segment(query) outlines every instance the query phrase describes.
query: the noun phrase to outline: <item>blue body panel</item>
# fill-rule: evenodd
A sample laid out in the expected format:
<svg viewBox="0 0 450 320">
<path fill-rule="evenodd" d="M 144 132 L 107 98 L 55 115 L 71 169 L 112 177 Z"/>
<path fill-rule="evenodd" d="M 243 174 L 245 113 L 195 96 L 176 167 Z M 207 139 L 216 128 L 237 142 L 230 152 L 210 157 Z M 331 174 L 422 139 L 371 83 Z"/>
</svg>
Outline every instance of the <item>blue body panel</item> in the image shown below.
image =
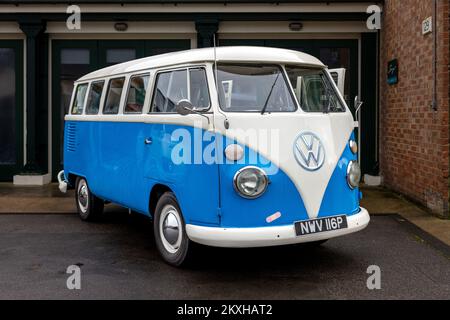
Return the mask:
<svg viewBox="0 0 450 320">
<path fill-rule="evenodd" d="M 290 224 L 294 221 L 307 220 L 308 218 L 307 212 L 300 195 L 291 179 L 281 170 L 262 156 L 246 146 L 240 145 L 244 148 L 245 160 L 240 163 L 233 163 L 225 164 L 220 166 L 221 187 L 221 199 L 222 227 L 246 228 L 253 227 L 278 226 Z M 270 183 L 265 193 L 260 197 L 254 200 L 248 200 L 238 195 L 234 189 L 233 182 L 234 176 L 239 169 L 250 165 L 262 168 L 268 175 Z M 266 222 L 266 218 L 278 212 L 281 212 L 281 217 L 270 223 Z M 227 139 L 225 145 L 233 143 Z"/>
<path fill-rule="evenodd" d="M 360 210 L 359 206 L 360 192 L 358 188 L 351 190 L 347 182 L 347 168 L 350 161 L 357 161 L 357 155 L 353 154 L 348 143 L 345 149 L 327 186 L 319 213 L 319 217 L 324 217 L 332 215 L 336 215 L 345 214 L 350 215 L 357 214 Z M 354 132 L 352 133 L 351 140 L 355 140 Z"/>
<path fill-rule="evenodd" d="M 169 187 L 175 194 L 185 217 L 186 223 L 194 223 L 208 225 L 219 225 L 219 218 L 217 213 L 219 205 L 218 196 L 218 166 L 205 164 L 187 165 L 174 165 L 171 159 L 171 152 L 177 142 L 171 140 L 172 132 L 181 126 L 158 124 L 111 122 L 70 121 L 65 124 L 64 168 L 66 179 L 69 174 L 85 177 L 93 193 L 97 196 L 147 215 L 149 215 L 149 199 L 151 190 L 155 184 L 163 184 Z M 147 145 L 143 142 L 147 138 L 151 138 L 153 142 Z M 195 130 L 191 127 L 183 128 L 188 131 Z"/>
<path fill-rule="evenodd" d="M 302 199 L 295 185 L 288 176 L 259 154 L 244 145 L 245 159 L 236 163 L 227 162 L 221 165 L 201 161 L 203 153 L 208 152 L 218 157 L 223 157 L 223 151 L 227 145 L 233 142 L 221 136 L 187 126 L 133 122 L 67 121 L 65 125 L 64 154 L 64 167 L 66 179 L 69 174 L 85 177 L 93 193 L 97 196 L 144 214 L 150 215 L 149 208 L 150 193 L 155 184 L 167 185 L 175 194 L 180 205 L 186 223 L 199 225 L 241 228 L 289 225 L 296 221 L 309 219 Z M 349 189 L 346 180 L 347 162 L 356 159 L 347 145 L 325 192 L 319 216 L 323 217 L 341 214 L 353 214 L 359 212 L 359 191 Z M 233 186 L 233 177 L 239 169 L 249 165 L 259 166 L 269 174 L 270 185 L 267 190 L 260 198 L 253 200 L 244 199 L 237 194 Z M 194 164 L 177 164 L 172 161 L 172 152 L 177 153 L 181 158 L 185 157 L 194 160 Z M 179 149 L 180 143 L 191 146 L 193 154 L 187 155 Z M 265 219 L 278 212 L 282 216 L 269 224 Z M 193 141 L 203 141 L 198 151 Z M 211 148 L 212 143 L 221 152 L 217 154 Z M 151 138 L 152 144 L 144 144 L 146 138 Z M 209 135 L 209 139 L 201 139 L 201 135 Z M 217 143 L 213 143 L 217 137 Z"/>
</svg>

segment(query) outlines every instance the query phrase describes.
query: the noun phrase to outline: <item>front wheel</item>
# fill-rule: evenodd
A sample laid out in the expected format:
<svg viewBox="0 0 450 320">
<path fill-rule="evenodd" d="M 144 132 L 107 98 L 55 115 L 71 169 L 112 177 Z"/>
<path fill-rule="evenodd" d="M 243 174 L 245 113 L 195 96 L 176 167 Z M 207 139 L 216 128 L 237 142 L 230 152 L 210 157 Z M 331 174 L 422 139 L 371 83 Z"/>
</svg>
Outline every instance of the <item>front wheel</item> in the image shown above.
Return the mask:
<svg viewBox="0 0 450 320">
<path fill-rule="evenodd" d="M 177 267 L 186 264 L 186 263 L 191 255 L 192 248 L 192 244 L 186 233 L 184 220 L 179 206 L 174 194 L 171 192 L 166 192 L 159 198 L 154 215 L 154 235 L 157 248 L 162 258 L 169 264 Z"/>
<path fill-rule="evenodd" d="M 80 217 L 83 221 L 93 221 L 98 220 L 103 213 L 104 205 L 104 201 L 96 196 L 90 191 L 89 187 L 85 178 L 78 177 L 76 181 L 75 194 L 75 199 L 78 213 Z"/>
</svg>

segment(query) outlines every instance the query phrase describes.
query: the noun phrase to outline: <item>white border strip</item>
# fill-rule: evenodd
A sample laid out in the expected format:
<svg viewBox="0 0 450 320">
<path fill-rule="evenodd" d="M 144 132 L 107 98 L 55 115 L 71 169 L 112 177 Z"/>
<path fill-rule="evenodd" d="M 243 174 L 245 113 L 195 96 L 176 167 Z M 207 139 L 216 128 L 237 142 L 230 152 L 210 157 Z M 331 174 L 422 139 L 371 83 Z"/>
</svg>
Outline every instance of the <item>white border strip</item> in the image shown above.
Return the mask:
<svg viewBox="0 0 450 320">
<path fill-rule="evenodd" d="M 134 12 L 143 13 L 201 13 L 210 12 L 233 13 L 291 13 L 295 12 L 304 13 L 321 13 L 325 12 L 330 13 L 349 12 L 358 13 L 365 12 L 370 3 L 312 3 L 298 4 L 276 3 L 235 3 L 199 4 L 183 4 L 179 3 L 155 4 L 100 4 L 81 4 L 79 5 L 83 13 L 130 13 Z M 43 5 L 22 4 L 18 5 L 0 5 L 0 13 L 66 13 L 67 5 Z"/>
</svg>

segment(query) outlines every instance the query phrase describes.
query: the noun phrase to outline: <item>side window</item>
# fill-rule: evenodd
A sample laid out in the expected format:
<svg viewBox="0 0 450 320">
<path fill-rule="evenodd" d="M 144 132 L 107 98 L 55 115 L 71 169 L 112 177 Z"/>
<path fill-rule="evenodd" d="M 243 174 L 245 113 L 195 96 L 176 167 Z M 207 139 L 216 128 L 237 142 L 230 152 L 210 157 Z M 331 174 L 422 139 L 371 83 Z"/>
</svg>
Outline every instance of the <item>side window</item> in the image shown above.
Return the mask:
<svg viewBox="0 0 450 320">
<path fill-rule="evenodd" d="M 149 74 L 143 75 L 132 76 L 130 80 L 130 84 L 129 85 L 127 98 L 125 106 L 124 113 L 142 113 L 143 108 L 149 79 Z"/>
<path fill-rule="evenodd" d="M 208 88 L 206 74 L 205 70 L 202 68 L 189 69 L 190 75 L 190 100 L 195 109 L 208 109 L 210 105 L 209 93 Z"/>
<path fill-rule="evenodd" d="M 78 85 L 75 92 L 75 96 L 72 107 L 71 114 L 82 114 L 84 101 L 85 99 L 86 93 L 88 86 L 88 84 L 82 84 Z"/>
<path fill-rule="evenodd" d="M 120 78 L 111 79 L 109 82 L 106 100 L 104 105 L 103 114 L 117 114 L 119 109 L 120 101 L 124 83 L 126 77 L 122 77 Z"/>
<path fill-rule="evenodd" d="M 91 115 L 99 114 L 98 113 L 99 111 L 100 101 L 104 85 L 104 81 L 95 81 L 97 82 L 92 82 L 88 96 L 85 113 Z"/>
<path fill-rule="evenodd" d="M 174 113 L 176 105 L 180 100 L 184 99 L 188 99 L 187 72 L 187 70 L 178 70 L 169 72 L 159 73 L 156 80 L 156 84 L 153 99 L 151 111 L 155 112 Z"/>
<path fill-rule="evenodd" d="M 151 110 L 151 112 L 175 113 L 176 104 L 181 100 L 186 99 L 190 101 L 195 109 L 208 109 L 210 105 L 210 100 L 207 82 L 206 73 L 203 68 L 190 68 L 188 74 L 188 70 L 179 70 L 168 72 L 164 72 L 157 75 Z"/>
</svg>

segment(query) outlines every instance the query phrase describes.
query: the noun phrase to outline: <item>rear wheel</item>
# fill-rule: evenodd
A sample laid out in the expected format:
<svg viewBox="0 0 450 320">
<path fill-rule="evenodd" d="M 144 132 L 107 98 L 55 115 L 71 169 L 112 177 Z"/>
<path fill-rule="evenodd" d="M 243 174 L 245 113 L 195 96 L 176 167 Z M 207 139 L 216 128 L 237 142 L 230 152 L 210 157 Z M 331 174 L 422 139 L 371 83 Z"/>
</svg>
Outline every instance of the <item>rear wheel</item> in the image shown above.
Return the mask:
<svg viewBox="0 0 450 320">
<path fill-rule="evenodd" d="M 96 196 L 90 191 L 89 187 L 85 178 L 78 177 L 76 181 L 75 194 L 75 199 L 78 213 L 80 217 L 83 221 L 93 221 L 98 220 L 103 213 L 104 205 L 104 201 Z"/>
<path fill-rule="evenodd" d="M 154 219 L 154 235 L 157 248 L 162 258 L 169 264 L 177 267 L 186 264 L 192 254 L 192 243 L 187 236 L 185 227 L 185 223 L 179 206 L 174 194 L 171 192 L 165 192 L 159 199 L 155 210 Z"/>
</svg>

